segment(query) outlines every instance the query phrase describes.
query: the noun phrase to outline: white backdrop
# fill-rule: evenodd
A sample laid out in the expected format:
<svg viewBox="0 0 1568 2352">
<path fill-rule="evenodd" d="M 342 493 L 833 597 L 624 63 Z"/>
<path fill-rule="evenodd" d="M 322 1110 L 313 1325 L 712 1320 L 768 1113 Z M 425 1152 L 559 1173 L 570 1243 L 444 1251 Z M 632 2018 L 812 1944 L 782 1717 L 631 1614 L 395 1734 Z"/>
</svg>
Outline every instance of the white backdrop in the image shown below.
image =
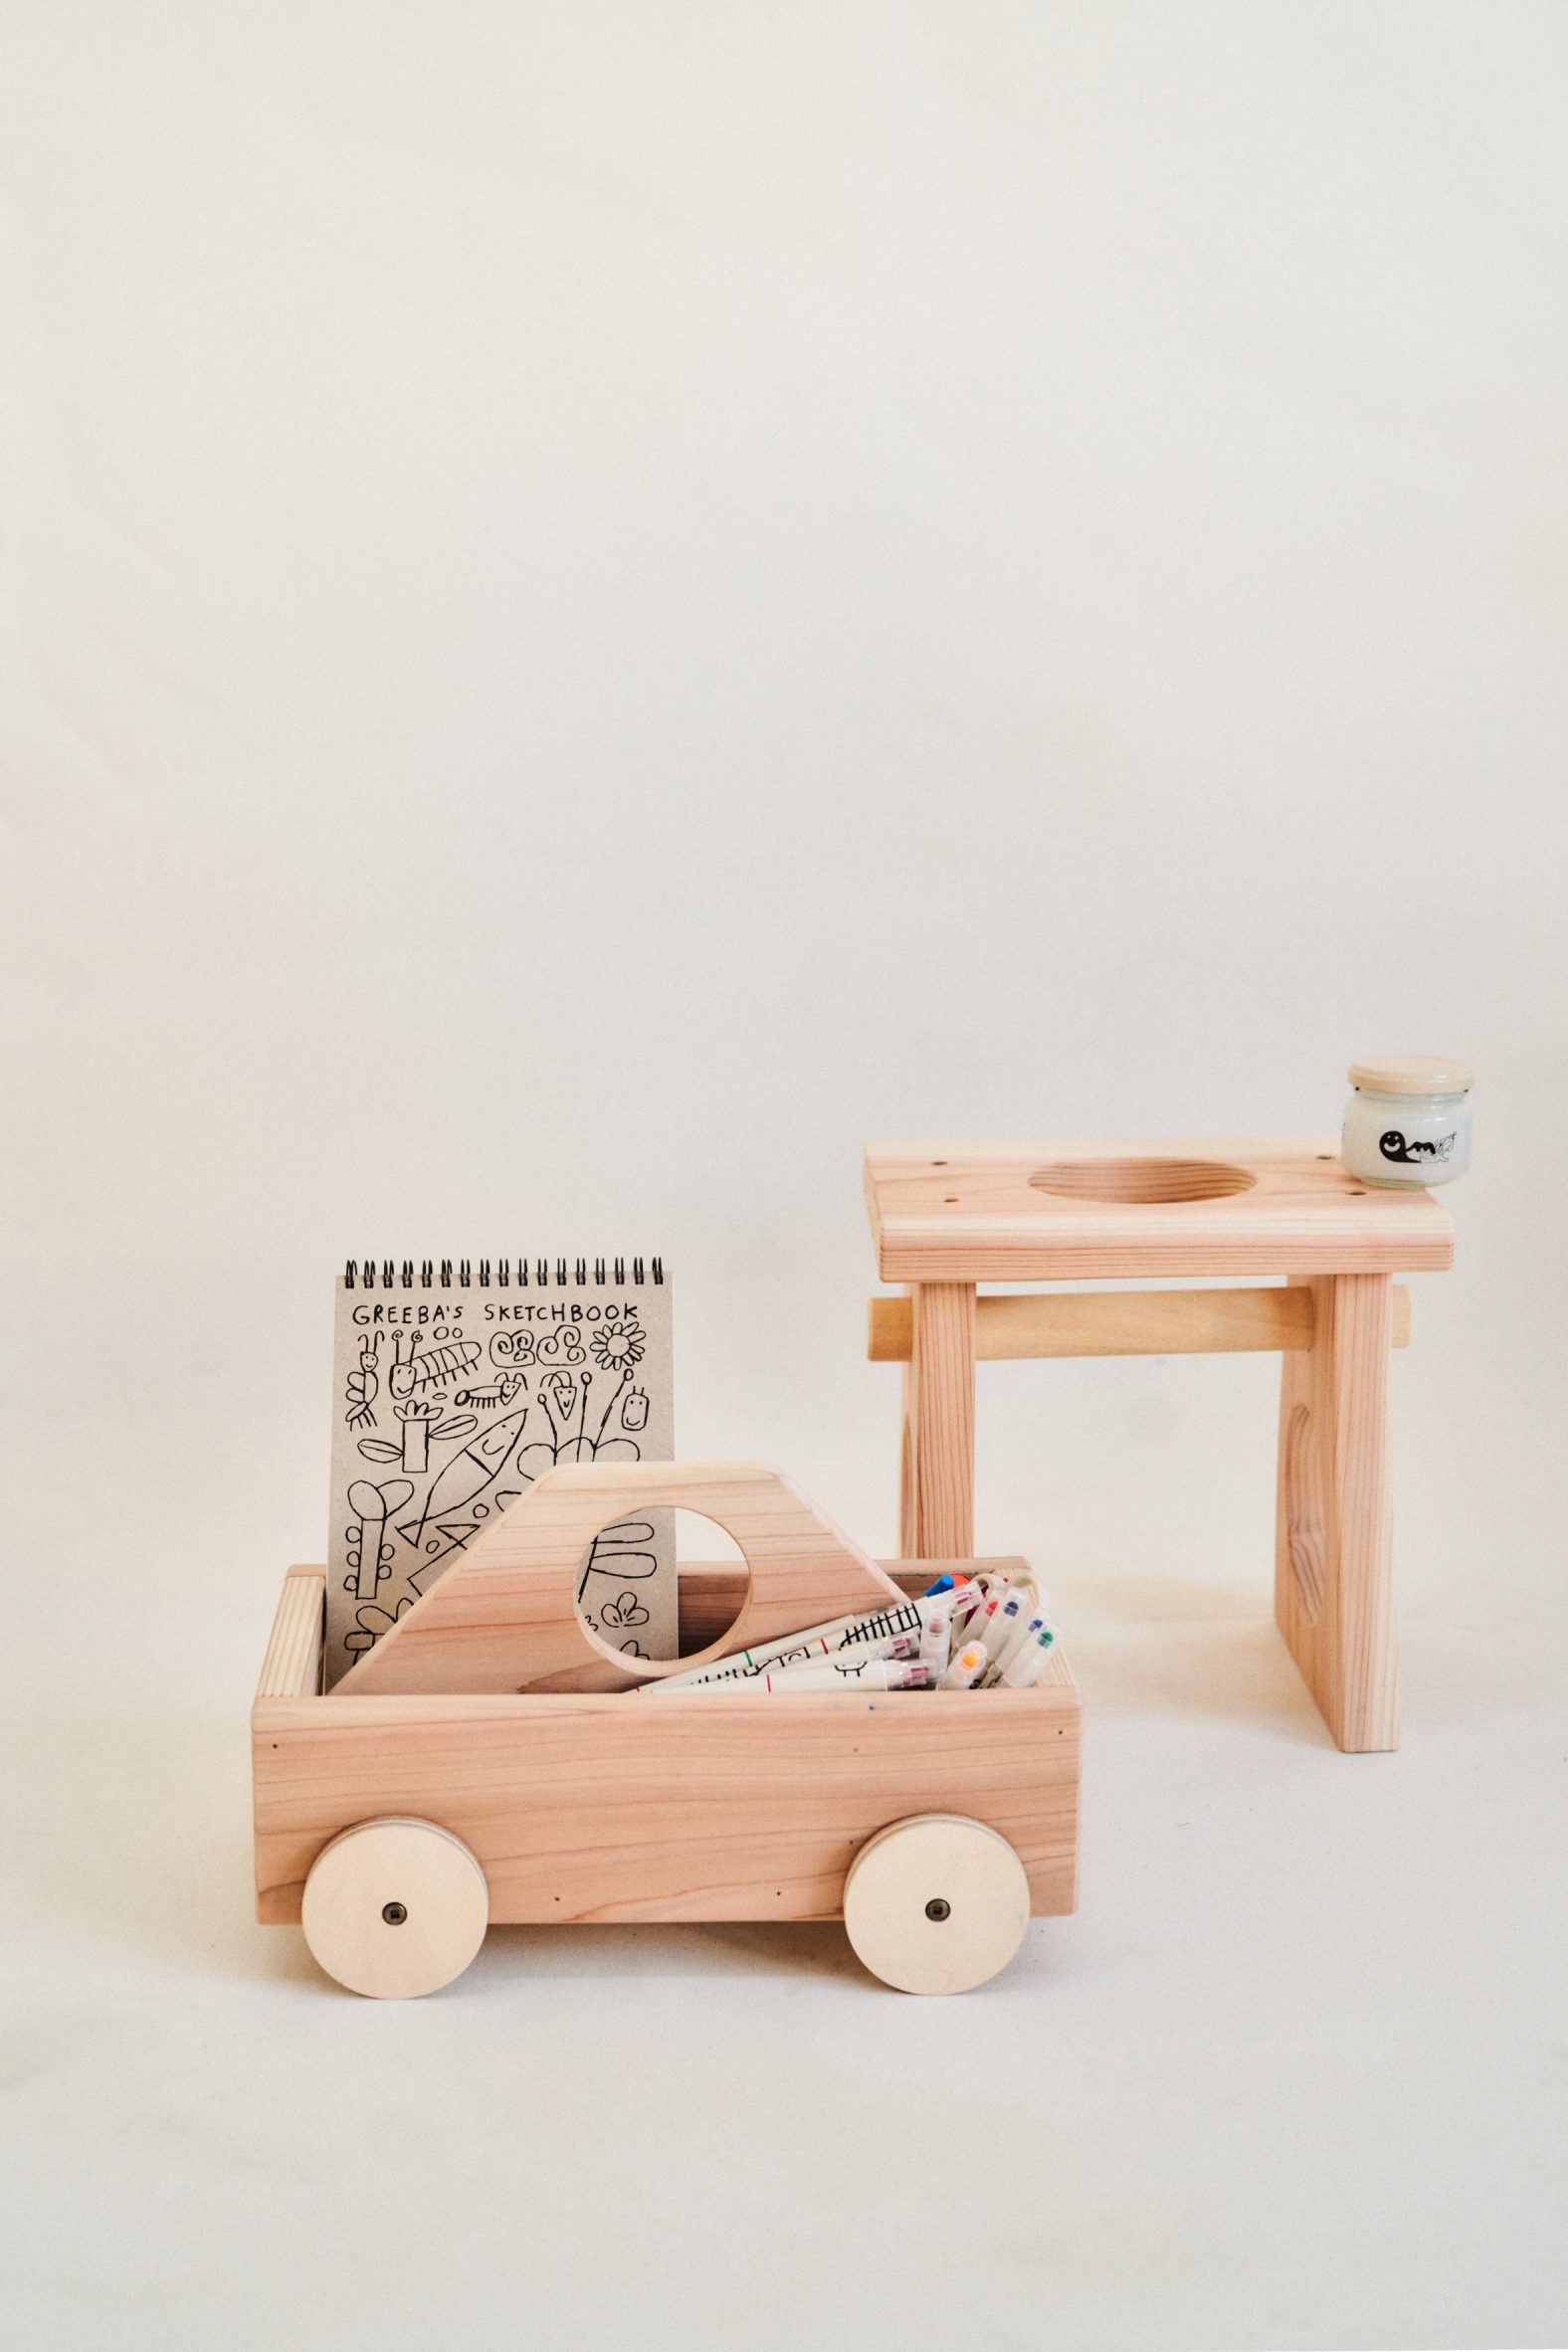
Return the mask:
<svg viewBox="0 0 1568 2352">
<path fill-rule="evenodd" d="M 14 2177 L 0 2211 L 32 2343 L 343 2343 L 652 2340 L 650 2306 L 684 2294 L 688 2340 L 902 2342 L 914 2294 L 931 2340 L 1087 2344 L 1557 2343 L 1568 2321 L 1558 2234 L 1564 2147 L 1549 2078 L 1561 1828 L 1564 680 L 1568 16 L 1539 4 L 1085 5 L 202 6 L 0 0 L 6 1127 L 10 1769 L 18 1931 L 7 1966 Z M 1397 1761 L 1336 1758 L 1269 1629 L 1274 1371 L 1265 1359 L 985 1369 L 978 1541 L 1037 1559 L 1062 1613 L 1090 1717 L 1084 1898 L 992 1993 L 936 2009 L 868 1996 L 833 1931 L 508 1933 L 442 2002 L 382 2013 L 330 1996 L 288 1933 L 248 1925 L 244 1714 L 282 1564 L 323 1547 L 331 1277 L 343 1257 L 658 1247 L 676 1271 L 682 1451 L 776 1458 L 876 1550 L 895 1543 L 895 1372 L 864 1362 L 866 1137 L 1332 1130 L 1356 1052 L 1459 1051 L 1479 1073 L 1456 1272 L 1416 1282 L 1416 1343 L 1395 1374 L 1407 1744 Z M 1011 2188 L 974 2275 L 861 2276 L 945 2179 Z"/>
</svg>

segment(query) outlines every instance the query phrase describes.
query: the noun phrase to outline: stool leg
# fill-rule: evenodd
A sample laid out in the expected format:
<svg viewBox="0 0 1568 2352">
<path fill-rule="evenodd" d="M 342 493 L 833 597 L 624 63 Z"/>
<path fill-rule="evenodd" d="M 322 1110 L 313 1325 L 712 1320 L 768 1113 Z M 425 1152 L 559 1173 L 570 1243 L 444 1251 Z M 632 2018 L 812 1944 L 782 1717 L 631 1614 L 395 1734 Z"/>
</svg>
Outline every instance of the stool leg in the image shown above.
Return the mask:
<svg viewBox="0 0 1568 2352">
<path fill-rule="evenodd" d="M 918 1488 L 915 1468 L 915 1385 L 912 1355 L 902 1365 L 901 1380 L 900 1432 L 899 1557 L 910 1559 L 922 1557 L 919 1539 Z"/>
<path fill-rule="evenodd" d="M 1387 1442 L 1393 1284 L 1388 1274 L 1353 1274 L 1315 1278 L 1313 1346 L 1283 1355 L 1277 1485 L 1275 1619 L 1333 1738 L 1345 1751 L 1384 1751 L 1397 1746 L 1396 1658 L 1392 1597 Z"/>
<path fill-rule="evenodd" d="M 971 1284 L 941 1282 L 909 1285 L 912 1310 L 912 1347 L 904 1375 L 899 1552 L 907 1558 L 967 1558 L 973 1556 L 974 1395 L 975 1287 Z"/>
</svg>

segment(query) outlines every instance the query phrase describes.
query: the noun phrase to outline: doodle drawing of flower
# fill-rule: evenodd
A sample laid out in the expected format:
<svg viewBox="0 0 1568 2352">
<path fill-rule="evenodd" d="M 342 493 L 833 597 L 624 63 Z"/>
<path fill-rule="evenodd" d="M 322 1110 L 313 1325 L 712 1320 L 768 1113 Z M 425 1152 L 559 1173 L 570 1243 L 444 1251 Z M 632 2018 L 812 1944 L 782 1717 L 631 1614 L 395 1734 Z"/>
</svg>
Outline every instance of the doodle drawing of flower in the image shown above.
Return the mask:
<svg viewBox="0 0 1568 2352">
<path fill-rule="evenodd" d="M 629 1590 L 623 1592 L 614 1600 L 603 1605 L 599 1613 L 606 1624 L 613 1627 L 631 1627 L 648 1622 L 649 1612 L 640 1602 L 635 1594 Z"/>
<path fill-rule="evenodd" d="M 642 1329 L 634 1315 L 613 1316 L 590 1335 L 589 1346 L 601 1369 L 626 1371 L 636 1366 L 644 1354 Z"/>
</svg>

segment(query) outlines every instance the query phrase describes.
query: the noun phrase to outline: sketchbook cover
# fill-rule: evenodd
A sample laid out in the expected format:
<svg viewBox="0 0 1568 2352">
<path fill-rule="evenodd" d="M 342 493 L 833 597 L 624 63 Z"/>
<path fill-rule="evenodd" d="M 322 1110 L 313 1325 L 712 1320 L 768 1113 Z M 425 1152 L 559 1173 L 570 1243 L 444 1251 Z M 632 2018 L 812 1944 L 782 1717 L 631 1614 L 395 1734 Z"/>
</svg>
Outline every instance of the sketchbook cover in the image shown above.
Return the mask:
<svg viewBox="0 0 1568 2352">
<path fill-rule="evenodd" d="M 672 1292 L 662 1261 L 581 1259 L 427 1263 L 353 1262 L 337 1282 L 325 1682 L 328 1688 L 441 1577 L 468 1544 L 536 1478 L 557 1463 L 674 1459 Z M 579 1604 L 586 1622 L 610 1645 L 638 1656 L 673 1656 L 677 1651 L 678 1589 L 672 1514 L 666 1510 L 617 1523 L 596 1538 L 579 1583 Z"/>
</svg>

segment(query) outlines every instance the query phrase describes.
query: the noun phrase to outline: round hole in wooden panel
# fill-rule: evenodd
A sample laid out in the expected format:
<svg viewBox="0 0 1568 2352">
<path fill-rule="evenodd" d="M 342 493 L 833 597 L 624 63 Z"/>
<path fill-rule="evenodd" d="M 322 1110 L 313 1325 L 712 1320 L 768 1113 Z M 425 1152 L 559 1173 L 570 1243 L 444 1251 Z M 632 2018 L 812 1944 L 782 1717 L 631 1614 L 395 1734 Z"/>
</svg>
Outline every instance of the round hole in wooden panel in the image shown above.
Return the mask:
<svg viewBox="0 0 1568 2352">
<path fill-rule="evenodd" d="M 720 1646 L 740 1616 L 750 1591 L 750 1572 L 741 1549 L 725 1528 L 704 1514 L 681 1508 L 636 1511 L 600 1531 L 577 1565 L 576 1608 L 579 1621 L 599 1645 L 627 1657 L 667 1660 L 689 1656 Z M 661 1606 L 655 1590 L 668 1590 L 668 1570 L 673 1563 L 678 1572 L 676 1612 Z"/>
<path fill-rule="evenodd" d="M 1178 1204 L 1233 1196 L 1252 1188 L 1257 1180 L 1247 1169 L 1228 1163 L 1170 1158 L 1124 1159 L 1054 1162 L 1031 1175 L 1030 1186 L 1060 1197 L 1124 1205 Z"/>
</svg>

